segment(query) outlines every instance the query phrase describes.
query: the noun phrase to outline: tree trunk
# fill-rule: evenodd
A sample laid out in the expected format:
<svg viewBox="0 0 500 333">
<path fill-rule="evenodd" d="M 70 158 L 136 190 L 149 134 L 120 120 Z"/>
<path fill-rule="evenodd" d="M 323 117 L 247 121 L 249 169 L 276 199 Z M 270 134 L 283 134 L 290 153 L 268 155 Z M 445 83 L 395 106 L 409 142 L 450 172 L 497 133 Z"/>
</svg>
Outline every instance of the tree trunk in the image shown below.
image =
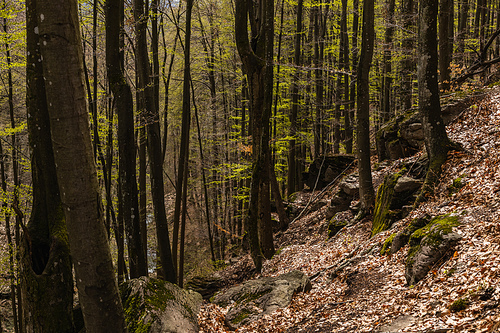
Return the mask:
<svg viewBox="0 0 500 333">
<path fill-rule="evenodd" d="M 27 93 L 26 100 L 28 112 L 28 127 L 30 144 L 32 151 L 31 159 L 33 198 L 32 210 L 22 244 L 21 254 L 23 270 L 22 282 L 22 290 L 25 307 L 26 330 L 30 332 L 74 332 L 72 313 L 73 301 L 73 279 L 65 219 L 59 191 L 50 133 L 49 115 L 46 102 L 42 63 L 38 61 L 41 56 L 39 46 L 39 36 L 34 29 L 38 25 L 35 5 L 34 1 L 27 1 L 27 49 L 28 53 L 27 62 Z"/>
<path fill-rule="evenodd" d="M 438 178 L 440 173 L 442 164 L 446 161 L 447 154 L 451 147 L 451 143 L 447 136 L 444 123 L 441 114 L 437 73 L 438 67 L 437 38 L 437 25 L 438 5 L 436 1 L 430 0 L 424 0 L 419 3 L 418 64 L 418 85 L 419 111 L 424 133 L 426 150 L 429 157 L 429 167 L 423 187 L 417 199 L 416 204 L 425 200 L 428 195 L 432 194 L 434 184 Z"/>
<path fill-rule="evenodd" d="M 359 175 L 360 198 L 361 206 L 360 217 L 369 212 L 373 208 L 375 194 L 373 188 L 370 159 L 370 125 L 369 127 L 370 107 L 369 72 L 372 60 L 375 36 L 374 27 L 374 0 L 365 0 L 363 6 L 363 17 L 362 42 L 359 62 L 358 67 L 357 102 L 357 148 Z"/>
<path fill-rule="evenodd" d="M 402 79 L 401 96 L 401 102 L 403 110 L 407 110 L 411 108 L 413 103 L 412 97 L 413 93 L 413 75 L 415 66 L 414 55 L 414 37 L 413 35 L 414 27 L 415 5 L 414 0 L 403 0 L 402 7 L 402 12 L 404 36 L 402 47 L 404 53 L 401 63 L 402 72 L 401 75 Z"/>
<path fill-rule="evenodd" d="M 391 110 L 393 110 L 391 103 L 392 77 L 392 57 L 393 39 L 395 24 L 394 18 L 395 4 L 395 0 L 388 0 L 387 5 L 387 11 L 385 17 L 385 21 L 386 27 L 384 43 L 383 74 L 382 92 L 381 115 L 380 120 L 382 125 L 389 121 L 394 114 Z"/>
<path fill-rule="evenodd" d="M 128 248 L 131 279 L 141 276 L 147 276 L 147 261 L 145 255 L 143 240 L 141 236 L 140 217 L 136 176 L 136 153 L 134 129 L 134 121 L 132 93 L 121 68 L 120 53 L 120 36 L 122 23 L 120 11 L 122 5 L 119 0 L 106 0 L 106 59 L 108 78 L 111 90 L 113 94 L 115 107 L 118 119 L 119 175 L 119 180 L 121 184 L 121 201 L 123 210 L 121 213 L 124 221 Z"/>
<path fill-rule="evenodd" d="M 452 57 L 451 56 L 453 41 L 450 37 L 450 20 L 453 20 L 453 0 L 440 0 L 439 9 L 439 81 L 441 86 L 441 90 L 446 91 L 450 89 L 451 72 L 450 65 Z"/>
<path fill-rule="evenodd" d="M 164 199 L 163 168 L 163 160 L 159 119 L 159 112 L 155 108 L 153 88 L 150 83 L 150 73 L 146 33 L 148 16 L 144 9 L 144 0 L 134 0 L 134 16 L 136 27 L 136 70 L 139 78 L 138 83 L 138 89 L 143 90 L 143 104 L 145 109 L 142 113 L 142 117 L 145 122 L 148 138 L 148 154 L 150 165 L 151 190 L 156 227 L 158 245 L 161 263 L 162 277 L 166 280 L 173 283 L 177 281 L 170 243 Z"/>
<path fill-rule="evenodd" d="M 66 217 L 71 254 L 73 260 L 79 296 L 87 332 L 126 332 L 126 328 L 122 306 L 116 282 L 103 218 L 102 205 L 97 182 L 96 167 L 94 162 L 83 78 L 82 53 L 76 1 L 56 1 L 38 0 L 36 4 L 41 50 L 44 80 L 49 83 L 45 88 L 50 120 L 52 143 L 62 205 Z"/>
<path fill-rule="evenodd" d="M 297 131 L 297 119 L 299 107 L 299 81 L 301 61 L 302 15 L 303 17 L 303 0 L 299 0 L 297 6 L 297 12 L 296 29 L 294 45 L 294 64 L 296 67 L 292 81 L 292 93 L 291 91 L 292 102 L 290 116 L 290 133 L 289 148 L 288 163 L 287 194 L 289 196 L 298 190 L 297 171 L 296 173 L 297 167 L 296 137 Z"/>
<path fill-rule="evenodd" d="M 262 0 L 257 8 L 250 7 L 246 0 L 236 0 L 235 5 L 235 27 L 237 48 L 243 63 L 246 74 L 248 78 L 252 120 L 252 132 L 253 160 L 249 207 L 246 219 L 246 229 L 249 235 L 251 255 L 257 270 L 260 271 L 262 267 L 262 256 L 268 258 L 274 254 L 273 238 L 271 226 L 269 184 L 270 153 L 269 144 L 269 124 L 272 102 L 272 92 L 273 72 L 272 68 L 273 44 L 273 21 L 274 3 L 269 0 Z M 253 50 L 250 46 L 248 35 L 247 24 L 249 15 L 252 29 Z M 263 30 L 265 34 L 258 34 Z"/>
</svg>

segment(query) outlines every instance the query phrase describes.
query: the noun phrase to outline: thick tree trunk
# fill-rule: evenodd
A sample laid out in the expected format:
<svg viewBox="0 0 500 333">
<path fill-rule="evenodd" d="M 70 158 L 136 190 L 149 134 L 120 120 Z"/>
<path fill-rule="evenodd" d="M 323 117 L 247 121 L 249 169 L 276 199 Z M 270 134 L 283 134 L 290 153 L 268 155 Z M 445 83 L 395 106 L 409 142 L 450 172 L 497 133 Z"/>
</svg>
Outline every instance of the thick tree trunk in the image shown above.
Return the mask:
<svg viewBox="0 0 500 333">
<path fill-rule="evenodd" d="M 35 27 L 38 26 L 36 13 L 35 2 L 31 0 L 26 2 L 27 10 L 27 94 L 26 99 L 27 105 L 29 138 L 32 151 L 31 161 L 32 171 L 33 204 L 30 218 L 22 245 L 21 253 L 23 270 L 22 281 L 22 291 L 25 304 L 24 309 L 25 327 L 28 332 L 74 332 L 72 312 L 73 302 L 73 283 L 72 266 L 66 227 L 66 223 L 59 191 L 51 139 L 49 116 L 46 102 L 44 77 L 39 46 L 40 42 L 39 35 L 35 33 Z"/>
<path fill-rule="evenodd" d="M 45 88 L 50 120 L 52 143 L 62 205 L 66 217 L 69 239 L 79 295 L 87 332 L 126 332 L 126 328 L 122 306 L 117 286 L 103 218 L 102 205 L 98 187 L 96 169 L 93 156 L 85 92 L 83 81 L 82 53 L 76 1 L 58 1 L 38 0 L 36 4 L 41 50 L 44 80 L 48 83 Z"/>
<path fill-rule="evenodd" d="M 419 3 L 418 65 L 418 83 L 419 111 L 424 133 L 426 150 L 429 157 L 429 167 L 423 187 L 417 199 L 416 204 L 422 202 L 427 196 L 433 192 L 433 187 L 440 174 L 442 164 L 446 161 L 447 154 L 451 147 L 451 143 L 447 136 L 444 123 L 441 114 L 437 73 L 438 67 L 437 38 L 437 25 L 438 5 L 436 1 L 430 0 L 424 0 Z"/>
<path fill-rule="evenodd" d="M 250 250 L 256 269 L 260 272 L 262 265 L 262 257 L 270 258 L 274 254 L 274 250 L 270 211 L 270 196 L 269 177 L 270 173 L 269 124 L 272 103 L 273 61 L 273 19 L 274 5 L 272 1 L 265 0 L 260 3 L 258 8 L 249 7 L 246 0 L 237 0 L 235 4 L 235 20 L 236 44 L 248 78 L 251 108 L 253 159 L 249 209 L 246 219 L 246 229 L 249 235 Z M 252 35 L 255 41 L 253 51 L 250 45 L 248 35 L 247 24 L 249 15 L 252 28 Z M 265 34 L 258 34 L 263 30 Z"/>
<path fill-rule="evenodd" d="M 374 204 L 374 199 L 375 195 L 372 180 L 370 157 L 370 135 L 369 131 L 370 103 L 369 76 L 373 53 L 375 36 L 374 27 L 374 0 L 365 0 L 363 4 L 363 17 L 362 42 L 358 70 L 357 99 L 357 150 L 359 174 L 359 179 L 361 210 L 359 216 L 362 216 L 370 211 Z"/>
</svg>

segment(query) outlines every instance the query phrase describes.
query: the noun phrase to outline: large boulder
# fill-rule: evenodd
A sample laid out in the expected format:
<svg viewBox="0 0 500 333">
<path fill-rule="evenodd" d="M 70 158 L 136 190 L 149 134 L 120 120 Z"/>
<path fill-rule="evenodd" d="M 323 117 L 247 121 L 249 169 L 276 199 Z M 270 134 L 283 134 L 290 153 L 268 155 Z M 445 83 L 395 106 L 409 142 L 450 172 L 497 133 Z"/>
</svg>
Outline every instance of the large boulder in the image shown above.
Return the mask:
<svg viewBox="0 0 500 333">
<path fill-rule="evenodd" d="M 129 332 L 170 333 L 197 333 L 199 330 L 197 317 L 202 301 L 202 297 L 198 292 L 184 290 L 173 284 L 160 280 L 144 277 L 140 277 L 123 283 L 120 287 L 121 295 L 128 328 Z"/>
<path fill-rule="evenodd" d="M 437 261 L 441 260 L 446 255 L 451 253 L 450 249 L 454 247 L 462 237 L 457 233 L 453 232 L 453 227 L 460 225 L 456 216 L 445 215 L 433 218 L 426 226 L 417 230 L 411 235 L 409 243 L 410 246 L 406 263 L 405 272 L 406 281 L 408 285 L 413 285 L 422 280 L 431 269 Z"/>
<path fill-rule="evenodd" d="M 352 155 L 347 155 L 337 154 L 339 155 L 325 156 L 321 156 L 315 159 L 311 164 L 308 171 L 303 173 L 303 179 L 306 185 L 311 189 L 322 189 L 338 178 L 341 174 L 345 172 L 352 166 L 354 166 L 355 157 Z"/>
<path fill-rule="evenodd" d="M 213 301 L 216 304 L 223 307 L 230 306 L 225 319 L 225 323 L 230 329 L 234 330 L 241 326 L 258 319 L 263 316 L 271 313 L 279 308 L 286 307 L 291 301 L 294 294 L 298 292 L 308 292 L 312 287 L 309 278 L 303 273 L 299 271 L 292 271 L 277 277 L 264 277 L 259 279 L 247 281 L 244 284 L 233 287 L 222 293 L 216 295 Z"/>
</svg>

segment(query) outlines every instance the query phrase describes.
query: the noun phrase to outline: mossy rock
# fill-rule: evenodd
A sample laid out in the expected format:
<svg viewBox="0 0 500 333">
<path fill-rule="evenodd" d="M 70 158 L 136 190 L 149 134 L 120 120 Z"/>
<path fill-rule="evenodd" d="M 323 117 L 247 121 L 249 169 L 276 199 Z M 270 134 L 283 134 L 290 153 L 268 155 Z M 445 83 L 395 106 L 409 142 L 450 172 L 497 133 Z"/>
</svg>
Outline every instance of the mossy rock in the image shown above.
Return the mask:
<svg viewBox="0 0 500 333">
<path fill-rule="evenodd" d="M 387 254 L 391 254 L 391 247 L 394 239 L 397 234 L 395 233 L 393 233 L 385 240 L 381 250 L 380 249 L 380 254 L 383 255 Z"/>
<path fill-rule="evenodd" d="M 408 226 L 403 229 L 403 230 L 396 234 L 392 240 L 389 253 L 393 254 L 397 252 L 408 243 L 412 234 L 417 230 L 424 227 L 431 221 L 431 217 L 427 214 L 423 215 L 423 216 L 413 219 Z"/>
<path fill-rule="evenodd" d="M 378 188 L 376 197 L 374 215 L 372 227 L 372 237 L 378 233 L 387 230 L 391 225 L 394 221 L 397 215 L 397 212 L 391 210 L 391 205 L 393 200 L 394 194 L 394 189 L 396 185 L 398 179 L 401 175 L 398 173 L 390 174 L 385 177 L 383 182 Z"/>
<path fill-rule="evenodd" d="M 329 239 L 333 237 L 341 230 L 346 226 L 347 226 L 348 222 L 339 220 L 338 220 L 335 215 L 331 220 L 328 227 L 328 239 Z"/>
<path fill-rule="evenodd" d="M 127 324 L 129 332 L 142 333 L 180 332 L 190 333 L 199 331 L 197 317 L 202 301 L 201 295 L 193 291 L 187 291 L 180 288 L 178 286 L 165 281 L 144 277 L 126 281 L 120 286 L 120 290 Z"/>
<path fill-rule="evenodd" d="M 412 233 L 409 242 L 410 246 L 406 263 L 406 270 L 405 274 L 408 285 L 413 285 L 425 277 L 425 276 L 437 261 L 441 260 L 449 253 L 451 248 L 456 245 L 461 238 L 459 234 L 453 232 L 453 228 L 459 225 L 458 216 L 444 215 L 433 218 L 425 227 L 419 229 Z"/>
</svg>

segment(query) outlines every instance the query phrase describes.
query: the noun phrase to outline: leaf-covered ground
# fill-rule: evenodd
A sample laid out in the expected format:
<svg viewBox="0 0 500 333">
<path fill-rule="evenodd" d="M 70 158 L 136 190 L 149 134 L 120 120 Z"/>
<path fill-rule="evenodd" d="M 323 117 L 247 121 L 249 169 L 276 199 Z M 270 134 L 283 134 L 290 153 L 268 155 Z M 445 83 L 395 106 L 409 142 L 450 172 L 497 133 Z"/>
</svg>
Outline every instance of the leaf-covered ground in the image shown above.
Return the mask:
<svg viewBox="0 0 500 333">
<path fill-rule="evenodd" d="M 447 129 L 451 139 L 462 144 L 466 151 L 450 153 L 434 196 L 404 219 L 394 224 L 391 229 L 370 238 L 371 220 L 366 219 L 353 226 L 345 228 L 336 236 L 328 241 L 324 207 L 293 222 L 287 233 L 277 235 L 276 242 L 279 253 L 265 263 L 261 276 L 275 276 L 297 268 L 313 278 L 313 289 L 308 293 L 298 293 L 290 305 L 256 322 L 240 328 L 237 332 L 369 332 L 387 329 L 387 325 L 398 319 L 405 321 L 401 332 L 489 332 L 500 331 L 500 245 L 500 91 L 492 90 L 463 112 Z M 414 286 L 406 286 L 404 265 L 408 247 L 391 256 L 381 256 L 378 250 L 389 235 L 400 230 L 413 219 L 426 213 L 432 215 L 453 214 L 458 216 L 461 225 L 455 228 L 463 237 L 449 260 L 439 262 L 424 279 Z M 206 302 L 199 316 L 201 332 L 225 332 L 224 319 L 225 309 Z M 250 258 L 245 257 L 220 274 L 233 282 L 241 282 L 240 275 L 251 267 Z M 384 175 L 391 171 L 396 171 L 405 163 L 418 160 L 419 155 L 403 160 L 399 160 L 374 173 L 375 184 L 379 184 Z M 466 308 L 460 311 L 450 311 L 450 305 L 461 298 Z M 349 260 L 350 265 L 341 270 L 337 267 Z M 457 179 L 461 179 L 462 187 L 452 186 Z M 332 189 L 324 198 L 329 198 L 336 189 Z M 298 200 L 308 200 L 308 193 Z"/>
</svg>

